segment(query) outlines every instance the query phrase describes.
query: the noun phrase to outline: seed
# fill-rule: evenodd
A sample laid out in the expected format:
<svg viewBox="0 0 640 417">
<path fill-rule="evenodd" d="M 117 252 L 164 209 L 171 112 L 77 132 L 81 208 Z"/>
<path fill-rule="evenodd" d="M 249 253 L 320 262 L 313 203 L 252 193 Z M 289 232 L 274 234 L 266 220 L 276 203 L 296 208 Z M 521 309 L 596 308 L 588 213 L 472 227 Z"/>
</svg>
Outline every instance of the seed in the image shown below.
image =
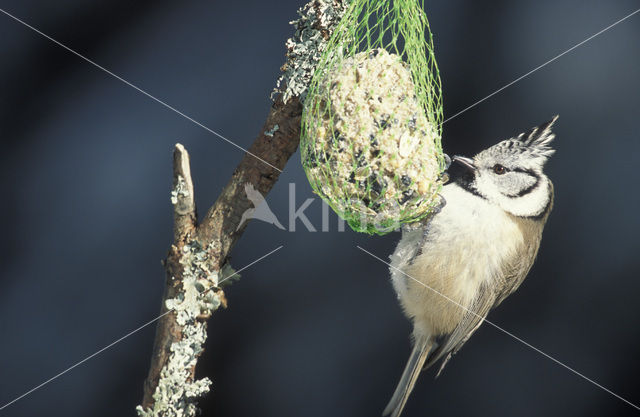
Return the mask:
<svg viewBox="0 0 640 417">
<path fill-rule="evenodd" d="M 390 116 L 388 115 L 383 115 L 381 119 L 375 121 L 376 126 L 379 128 L 385 129 L 389 127 L 389 122 Z"/>
<path fill-rule="evenodd" d="M 415 114 L 411 118 L 408 123 L 408 127 L 413 130 L 414 128 L 415 130 L 416 126 L 417 118 Z"/>
<path fill-rule="evenodd" d="M 402 193 L 402 197 L 400 199 L 400 204 L 404 204 L 405 203 L 413 197 L 414 193 L 414 192 L 410 190 L 407 190 Z"/>
<path fill-rule="evenodd" d="M 381 194 L 383 188 L 386 187 L 387 183 L 386 182 L 383 178 L 373 175 L 371 176 L 370 176 L 368 181 L 369 181 L 371 188 L 372 191 L 378 194 Z"/>
</svg>

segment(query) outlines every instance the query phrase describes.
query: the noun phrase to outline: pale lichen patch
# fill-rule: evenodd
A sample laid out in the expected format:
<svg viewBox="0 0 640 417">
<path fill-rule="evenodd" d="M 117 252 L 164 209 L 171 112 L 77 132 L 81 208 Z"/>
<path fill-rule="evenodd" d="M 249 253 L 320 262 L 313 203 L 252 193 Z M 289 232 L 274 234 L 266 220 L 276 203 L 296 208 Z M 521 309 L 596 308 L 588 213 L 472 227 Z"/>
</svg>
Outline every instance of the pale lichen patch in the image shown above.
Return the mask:
<svg viewBox="0 0 640 417">
<path fill-rule="evenodd" d="M 264 136 L 273 137 L 275 132 L 279 130 L 279 126 L 278 124 L 274 124 L 274 126 L 269 130 L 264 133 L 266 135 Z"/>
<path fill-rule="evenodd" d="M 176 312 L 176 321 L 182 328 L 182 338 L 172 344 L 170 348 L 171 354 L 167 363 L 161 372 L 158 385 L 153 395 L 154 404 L 152 409 L 143 409 L 140 405 L 136 409 L 139 417 L 194 417 L 198 411 L 195 402 L 198 397 L 208 392 L 211 382 L 208 378 L 193 380 L 190 372 L 196 365 L 198 356 L 202 353 L 206 339 L 206 324 L 198 319 L 202 314 L 209 314 L 221 305 L 221 299 L 216 291 L 219 280 L 219 275 L 206 250 L 197 241 L 193 240 L 184 245 L 179 263 L 183 265 L 182 290 L 174 298 L 166 300 L 166 307 Z"/>
<path fill-rule="evenodd" d="M 346 11 L 348 0 L 313 0 L 298 10 L 300 18 L 291 22 L 297 29 L 293 37 L 288 39 L 286 43 L 287 51 L 287 62 L 283 68 L 283 74 L 278 80 L 271 96 L 273 100 L 281 93 L 284 104 L 292 97 L 299 97 L 303 101 L 317 65 L 326 47 L 329 36 L 333 31 Z"/>
<path fill-rule="evenodd" d="M 178 315 L 178 323 L 182 325 L 181 321 L 185 315 L 192 317 L 197 317 L 201 314 L 206 314 L 212 312 L 220 306 L 221 302 L 216 292 L 211 289 L 218 286 L 219 276 L 217 269 L 212 263 L 209 256 L 209 251 L 205 250 L 197 241 L 193 240 L 185 245 L 182 249 L 183 253 L 179 262 L 184 267 L 183 276 L 184 300 L 167 300 L 167 308 L 173 308 L 169 306 L 170 301 Z"/>
<path fill-rule="evenodd" d="M 179 200 L 179 197 L 189 197 L 189 191 L 185 179 L 180 175 L 178 175 L 176 183 L 171 193 L 171 202 L 174 206 L 178 204 Z"/>
<path fill-rule="evenodd" d="M 191 381 L 190 370 L 196 363 L 198 355 L 202 352 L 203 346 L 206 339 L 206 329 L 204 324 L 196 321 L 184 327 L 182 340 L 171 345 L 171 356 L 161 373 L 158 385 L 153 395 L 154 403 L 153 408 L 144 410 L 140 405 L 136 409 L 139 417 L 195 417 L 198 411 L 195 403 L 196 399 L 209 391 L 211 381 L 207 378 Z"/>
</svg>

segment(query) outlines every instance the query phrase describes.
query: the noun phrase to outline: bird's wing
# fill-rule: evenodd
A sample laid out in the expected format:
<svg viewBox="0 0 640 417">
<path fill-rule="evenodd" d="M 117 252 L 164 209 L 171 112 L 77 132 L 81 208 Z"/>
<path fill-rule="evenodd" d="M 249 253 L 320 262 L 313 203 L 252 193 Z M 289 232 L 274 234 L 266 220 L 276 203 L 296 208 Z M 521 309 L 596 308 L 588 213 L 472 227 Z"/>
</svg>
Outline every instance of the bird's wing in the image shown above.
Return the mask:
<svg viewBox="0 0 640 417">
<path fill-rule="evenodd" d="M 480 289 L 470 308 L 468 310 L 461 321 L 452 332 L 444 338 L 436 350 L 432 354 L 425 365 L 425 369 L 429 367 L 446 355 L 446 356 L 438 372 L 438 376 L 451 357 L 456 353 L 479 327 L 481 325 L 488 313 L 495 304 L 495 293 L 488 288 L 484 283 Z"/>
<path fill-rule="evenodd" d="M 520 254 L 503 265 L 501 277 L 505 277 L 495 284 L 495 288 L 500 288 L 500 290 L 496 295 L 496 301 L 495 306 L 499 305 L 502 301 L 515 291 L 521 284 L 522 284 L 533 264 L 538 252 L 541 236 L 543 223 L 537 222 L 527 219 L 524 225 L 524 229 L 529 237 L 525 237 L 524 241 L 530 243 L 522 245 L 516 252 Z M 551 189 L 551 200 L 553 191 Z"/>
<path fill-rule="evenodd" d="M 522 283 L 526 277 L 533 263 L 533 261 L 537 252 L 537 247 L 532 253 L 526 254 L 506 266 L 504 273 L 505 280 L 496 286 L 502 289 L 496 295 L 496 301 L 494 307 L 498 305 L 518 288 Z"/>
<path fill-rule="evenodd" d="M 483 283 L 471 306 L 453 332 L 446 336 L 439 346 L 433 353 L 427 362 L 425 368 L 430 366 L 444 356 L 444 358 L 437 375 L 439 375 L 452 356 L 457 353 L 484 321 L 489 311 L 495 307 L 518 288 L 526 276 L 532 264 L 537 251 L 537 247 L 525 252 L 524 256 L 513 257 L 510 262 L 504 262 L 499 276 L 503 278 L 499 280 L 493 280 L 488 283 Z M 500 287 L 501 291 L 496 293 L 495 289 Z"/>
</svg>

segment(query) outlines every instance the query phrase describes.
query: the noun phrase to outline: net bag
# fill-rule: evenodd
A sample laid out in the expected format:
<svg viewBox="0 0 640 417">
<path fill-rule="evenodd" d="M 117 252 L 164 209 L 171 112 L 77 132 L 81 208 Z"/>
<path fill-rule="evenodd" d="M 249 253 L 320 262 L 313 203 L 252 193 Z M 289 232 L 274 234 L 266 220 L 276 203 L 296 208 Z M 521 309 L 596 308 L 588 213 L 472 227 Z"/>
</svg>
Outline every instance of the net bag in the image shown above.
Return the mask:
<svg viewBox="0 0 640 417">
<path fill-rule="evenodd" d="M 433 51 L 433 42 L 421 0 L 353 0 L 330 39 L 317 67 L 304 102 L 301 136 L 301 151 L 302 163 L 311 186 L 355 231 L 373 234 L 385 234 L 406 223 L 415 222 L 427 216 L 434 207 L 441 184 L 440 175 L 446 166 L 441 146 L 442 101 L 440 79 Z"/>
</svg>

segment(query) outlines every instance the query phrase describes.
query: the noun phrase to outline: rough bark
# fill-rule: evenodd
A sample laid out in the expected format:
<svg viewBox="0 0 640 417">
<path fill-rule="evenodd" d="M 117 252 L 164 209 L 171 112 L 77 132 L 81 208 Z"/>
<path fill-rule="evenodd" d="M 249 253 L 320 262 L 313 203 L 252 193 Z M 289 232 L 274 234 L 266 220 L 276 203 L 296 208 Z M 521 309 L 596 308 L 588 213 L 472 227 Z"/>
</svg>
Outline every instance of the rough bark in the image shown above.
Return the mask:
<svg viewBox="0 0 640 417">
<path fill-rule="evenodd" d="M 216 202 L 209 210 L 199 226 L 197 232 L 198 239 L 202 242 L 216 242 L 217 246 L 211 254 L 219 260 L 219 268 L 225 262 L 225 258 L 244 231 L 246 222 L 237 230 L 242 214 L 253 205 L 246 199 L 244 184 L 249 183 L 264 196 L 269 192 L 277 180 L 281 172 L 276 170 L 249 154 L 245 154 Z M 298 147 L 299 141 L 302 106 L 297 98 L 292 98 L 285 105 L 280 100 L 273 105 L 260 134 L 251 147 L 249 151 L 282 170 L 288 160 Z M 279 128 L 270 136 L 264 134 L 271 131 L 276 124 Z"/>
<path fill-rule="evenodd" d="M 207 248 L 210 261 L 219 272 L 233 247 L 242 234 L 247 223 L 238 229 L 242 214 L 253 205 L 247 198 L 244 189 L 246 183 L 252 184 L 262 195 L 266 195 L 274 185 L 286 163 L 299 146 L 300 120 L 302 108 L 298 99 L 294 98 L 285 104 L 280 100 L 274 103 L 260 134 L 240 162 L 216 202 L 210 209 L 201 223 L 196 226 L 196 209 L 193 197 L 193 184 L 191 179 L 188 153 L 181 144 L 176 145 L 174 153 L 174 190 L 182 180 L 186 187 L 185 195 L 174 191 L 177 203 L 174 207 L 174 242 L 165 261 L 166 275 L 166 283 L 162 306 L 163 315 L 168 311 L 165 301 L 176 297 L 180 289 L 184 267 L 180 262 L 184 245 L 192 238 L 196 239 L 203 248 Z M 160 379 L 160 374 L 171 354 L 170 348 L 173 343 L 182 339 L 182 327 L 177 323 L 175 311 L 163 316 L 158 322 L 149 374 L 144 384 L 142 407 L 146 409 L 152 407 L 154 402 L 153 395 Z M 225 297 L 221 289 L 215 289 L 224 304 Z M 276 124 L 280 127 L 274 132 L 266 135 Z M 276 167 L 279 171 L 255 157 L 257 156 Z M 195 373 L 195 367 L 191 372 L 192 378 Z"/>
<path fill-rule="evenodd" d="M 261 132 L 241 160 L 215 203 L 198 225 L 188 154 L 181 144 L 175 146 L 173 166 L 174 186 L 172 196 L 174 207 L 174 240 L 165 263 L 166 271 L 166 285 L 162 303 L 162 316 L 158 323 L 149 373 L 144 385 L 143 402 L 137 409 L 140 416 L 174 415 L 187 416 L 195 415 L 195 398 L 208 390 L 209 379 L 194 381 L 196 363 L 206 338 L 206 323 L 212 311 L 220 305 L 227 306 L 224 294 L 217 284 L 224 278 L 223 267 L 231 250 L 246 228 L 246 222 L 240 226 L 243 213 L 253 207 L 245 192 L 245 185 L 250 184 L 264 196 L 271 190 L 292 154 L 296 151 L 299 143 L 302 108 L 301 102 L 330 35 L 346 9 L 347 0 L 312 0 L 298 11 L 300 18 L 292 23 L 297 29 L 293 37 L 287 41 L 287 61 L 282 68 L 283 73 L 274 91 L 275 99 Z M 176 361 L 176 351 L 183 355 Z M 187 363 L 186 367 L 175 364 Z M 157 401 L 154 394 L 162 400 Z"/>
</svg>

